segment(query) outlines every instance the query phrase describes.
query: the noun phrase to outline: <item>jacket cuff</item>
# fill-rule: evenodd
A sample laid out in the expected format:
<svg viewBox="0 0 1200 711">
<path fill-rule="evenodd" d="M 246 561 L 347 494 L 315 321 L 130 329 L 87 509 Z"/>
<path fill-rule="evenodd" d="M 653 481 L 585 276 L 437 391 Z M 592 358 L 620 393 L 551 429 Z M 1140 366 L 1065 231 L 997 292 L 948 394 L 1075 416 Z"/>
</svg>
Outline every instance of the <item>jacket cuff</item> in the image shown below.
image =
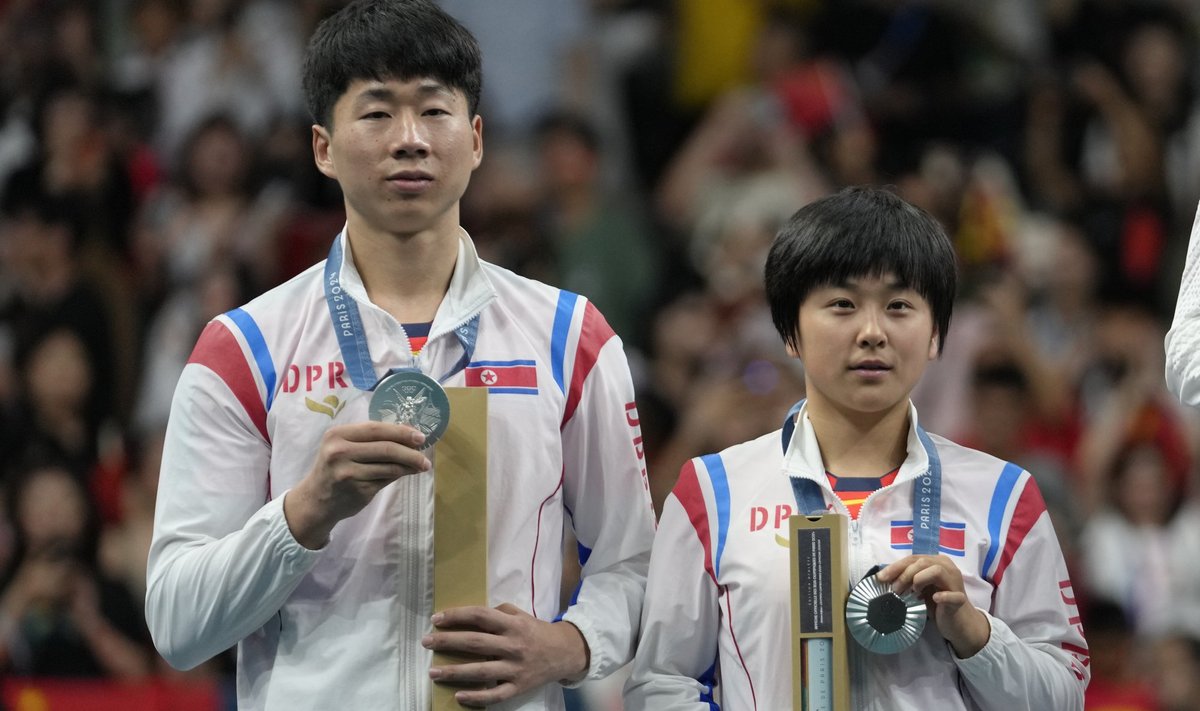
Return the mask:
<svg viewBox="0 0 1200 711">
<path fill-rule="evenodd" d="M 611 666 L 605 663 L 603 652 L 604 648 L 600 633 L 593 626 L 587 616 L 578 614 L 573 607 L 568 609 L 566 613 L 561 616 L 561 620 L 575 626 L 582 636 L 587 647 L 588 661 L 588 667 L 585 673 L 581 677 L 570 680 L 560 680 L 560 684 L 565 688 L 578 688 L 585 682 L 605 677 L 605 670 Z"/>
</svg>

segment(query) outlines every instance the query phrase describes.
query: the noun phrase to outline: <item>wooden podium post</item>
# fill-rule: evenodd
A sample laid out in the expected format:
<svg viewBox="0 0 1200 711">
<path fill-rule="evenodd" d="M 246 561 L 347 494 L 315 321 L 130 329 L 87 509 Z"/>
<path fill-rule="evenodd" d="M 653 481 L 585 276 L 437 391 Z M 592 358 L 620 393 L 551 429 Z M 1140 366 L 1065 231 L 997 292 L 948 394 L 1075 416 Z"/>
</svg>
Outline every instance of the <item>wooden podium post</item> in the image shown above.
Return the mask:
<svg viewBox="0 0 1200 711">
<path fill-rule="evenodd" d="M 799 515 L 789 518 L 790 537 L 793 711 L 849 711 L 850 697 L 845 606 L 848 593 L 847 517 L 835 514 L 809 516 Z"/>
<path fill-rule="evenodd" d="M 446 388 L 451 413 L 447 430 L 435 446 L 434 471 L 434 545 L 433 608 L 435 612 L 454 607 L 488 605 L 487 542 L 487 388 Z M 454 694 L 460 688 L 453 685 L 432 683 L 432 711 L 457 711 L 467 708 L 455 701 Z M 471 661 L 471 657 L 434 652 L 432 666 L 442 666 Z"/>
</svg>

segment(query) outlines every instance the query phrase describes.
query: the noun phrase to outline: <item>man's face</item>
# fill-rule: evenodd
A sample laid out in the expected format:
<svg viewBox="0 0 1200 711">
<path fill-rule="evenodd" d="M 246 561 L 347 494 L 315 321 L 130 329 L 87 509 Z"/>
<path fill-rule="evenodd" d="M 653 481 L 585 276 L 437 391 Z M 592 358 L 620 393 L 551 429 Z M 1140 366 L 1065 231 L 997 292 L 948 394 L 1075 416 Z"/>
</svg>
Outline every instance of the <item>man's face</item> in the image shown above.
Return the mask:
<svg viewBox="0 0 1200 711">
<path fill-rule="evenodd" d="M 313 126 L 313 145 L 316 164 L 322 173 L 338 181 L 345 197 L 348 223 L 352 231 L 367 230 L 406 235 L 427 231 L 447 233 L 458 228 L 458 204 L 482 155 L 482 125 L 480 117 L 469 115 L 467 100 L 461 91 L 451 89 L 434 79 L 409 80 L 355 80 L 333 107 L 332 127 Z"/>
<path fill-rule="evenodd" d="M 848 414 L 881 414 L 898 407 L 906 408 L 908 395 L 919 379 L 929 361 L 937 357 L 937 339 L 930 305 L 916 290 L 901 286 L 892 275 L 851 279 L 845 284 L 822 286 L 811 291 L 800 307 L 798 348 L 795 353 L 804 363 L 810 407 L 835 410 Z"/>
</svg>

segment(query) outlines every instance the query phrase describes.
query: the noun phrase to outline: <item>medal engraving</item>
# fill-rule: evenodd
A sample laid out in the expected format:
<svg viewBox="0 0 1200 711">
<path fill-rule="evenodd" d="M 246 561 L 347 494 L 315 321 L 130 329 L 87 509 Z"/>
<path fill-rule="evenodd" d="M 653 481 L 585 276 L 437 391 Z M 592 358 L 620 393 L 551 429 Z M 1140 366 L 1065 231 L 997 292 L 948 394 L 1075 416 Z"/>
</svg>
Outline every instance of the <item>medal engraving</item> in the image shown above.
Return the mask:
<svg viewBox="0 0 1200 711">
<path fill-rule="evenodd" d="M 846 604 L 846 617 L 847 627 L 856 641 L 870 651 L 881 654 L 894 654 L 907 648 L 919 639 L 926 623 L 926 605 L 924 600 L 909 591 L 902 595 L 898 595 L 874 577 L 877 569 L 872 571 L 852 589 Z"/>
<path fill-rule="evenodd" d="M 369 402 L 369 416 L 371 420 L 393 424 L 405 424 L 422 432 L 426 438 L 421 450 L 430 447 L 444 434 L 449 421 L 450 413 L 449 402 L 443 389 L 436 381 L 420 372 L 412 371 L 400 371 L 387 376 L 376 387 Z"/>
</svg>

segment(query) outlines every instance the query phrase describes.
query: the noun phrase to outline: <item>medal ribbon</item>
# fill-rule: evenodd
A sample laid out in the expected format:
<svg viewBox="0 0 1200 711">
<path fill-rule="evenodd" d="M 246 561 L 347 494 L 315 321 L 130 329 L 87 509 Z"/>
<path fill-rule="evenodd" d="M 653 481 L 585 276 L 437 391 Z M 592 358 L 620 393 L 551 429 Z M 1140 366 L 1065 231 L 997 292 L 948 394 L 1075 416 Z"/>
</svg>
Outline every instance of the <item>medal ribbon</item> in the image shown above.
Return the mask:
<svg viewBox="0 0 1200 711">
<path fill-rule="evenodd" d="M 383 378 L 376 378 L 364 328 L 357 303 L 345 290 L 340 283 L 340 271 L 343 260 L 343 249 L 340 237 L 334 240 L 324 269 L 324 292 L 332 323 L 345 364 L 347 373 L 355 387 L 365 391 L 372 391 Z M 477 314 L 468 321 L 455 329 L 454 333 L 463 348 L 463 354 L 455 365 L 438 380 L 443 382 L 466 367 L 472 356 L 477 340 L 479 318 Z M 402 371 L 420 371 L 413 366 L 391 368 L 383 377 Z"/>
<path fill-rule="evenodd" d="M 915 480 L 913 495 L 913 553 L 919 555 L 936 555 L 939 551 L 941 475 L 940 458 L 928 434 L 917 425 L 917 435 L 926 451 L 929 461 L 928 469 Z M 819 484 L 811 479 L 789 476 L 798 509 L 802 514 L 818 515 L 827 513 L 824 495 Z M 801 400 L 789 410 L 782 432 L 782 442 L 785 455 L 795 429 L 795 419 L 805 401 Z"/>
</svg>

